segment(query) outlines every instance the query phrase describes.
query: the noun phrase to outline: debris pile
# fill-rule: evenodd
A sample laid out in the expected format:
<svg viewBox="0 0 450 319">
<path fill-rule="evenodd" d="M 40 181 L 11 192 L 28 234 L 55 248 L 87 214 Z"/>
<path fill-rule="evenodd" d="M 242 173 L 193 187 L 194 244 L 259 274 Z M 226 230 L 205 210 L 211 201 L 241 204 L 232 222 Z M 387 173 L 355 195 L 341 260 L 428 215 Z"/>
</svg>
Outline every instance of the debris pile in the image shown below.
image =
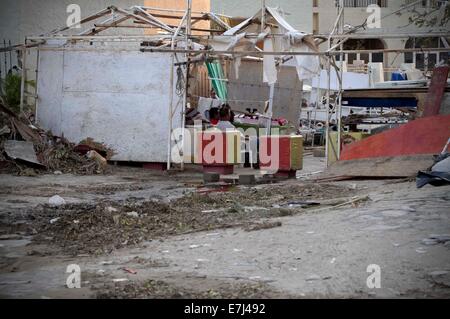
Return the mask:
<svg viewBox="0 0 450 319">
<path fill-rule="evenodd" d="M 80 203 L 76 204 L 67 203 L 57 195 L 50 198 L 48 204 L 40 205 L 26 213 L 26 225 L 21 225 L 20 232 L 26 227 L 25 233 L 34 237 L 33 242 L 55 244 L 66 253 L 74 255 L 83 254 L 108 254 L 117 249 L 137 245 L 145 241 L 162 239 L 169 236 L 234 227 L 240 227 L 247 231 L 257 231 L 281 227 L 281 221 L 270 221 L 266 219 L 288 216 L 309 211 L 312 194 L 315 190 L 321 206 L 336 205 L 324 199 L 333 197 L 333 190 L 350 195 L 356 191 L 347 188 L 324 184 L 309 184 L 307 185 L 293 185 L 282 193 L 283 187 L 273 186 L 271 190 L 261 189 L 246 189 L 228 193 L 203 194 L 193 193 L 167 203 L 160 201 L 138 201 L 134 200 L 115 202 L 105 201 L 95 204 Z M 256 201 L 263 193 L 267 195 L 267 199 Z M 294 201 L 303 203 L 289 207 Z M 3 220 L 4 225 L 12 224 L 7 220 Z M 16 230 L 8 228 L 8 235 Z"/>
<path fill-rule="evenodd" d="M 2 104 L 0 104 L 0 170 L 4 172 L 33 176 L 43 172 L 49 172 L 68 173 L 88 175 L 105 173 L 107 169 L 107 161 L 114 155 L 114 151 L 104 145 L 89 138 L 77 145 L 73 144 L 63 137 L 54 136 L 51 132 L 47 132 L 33 124 L 23 113 L 20 117 Z"/>
</svg>

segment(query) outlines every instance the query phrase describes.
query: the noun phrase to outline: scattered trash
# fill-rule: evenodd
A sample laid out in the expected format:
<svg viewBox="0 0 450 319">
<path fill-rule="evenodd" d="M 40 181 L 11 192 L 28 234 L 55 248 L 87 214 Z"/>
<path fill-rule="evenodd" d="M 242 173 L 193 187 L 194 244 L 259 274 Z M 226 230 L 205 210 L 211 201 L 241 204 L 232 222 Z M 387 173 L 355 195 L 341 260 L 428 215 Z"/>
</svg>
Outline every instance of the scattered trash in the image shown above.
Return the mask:
<svg viewBox="0 0 450 319">
<path fill-rule="evenodd" d="M 221 209 L 205 210 L 202 211 L 202 213 L 208 214 L 222 212 L 228 210 L 224 208 Z"/>
<path fill-rule="evenodd" d="M 253 276 L 248 278 L 250 279 L 248 280 L 256 281 L 254 280 L 259 280 L 262 278 L 259 276 Z"/>
<path fill-rule="evenodd" d="M 130 268 L 122 268 L 122 270 L 128 273 L 135 275 L 138 273 L 137 271 Z"/>
<path fill-rule="evenodd" d="M 197 262 L 207 262 L 210 260 L 206 259 L 197 259 Z"/>
<path fill-rule="evenodd" d="M 447 149 L 450 143 L 450 139 L 449 139 L 442 152 L 440 155 L 435 157 L 435 162 L 431 170 L 427 171 L 419 171 L 417 176 L 416 181 L 417 188 L 421 188 L 429 184 L 435 186 L 441 186 L 450 184 L 450 153 L 447 152 Z"/>
<path fill-rule="evenodd" d="M 234 252 L 241 252 L 244 250 L 240 249 L 233 249 Z"/>
<path fill-rule="evenodd" d="M 422 254 L 428 252 L 424 249 L 422 248 L 418 248 L 417 247 L 416 252 Z"/>
<path fill-rule="evenodd" d="M 442 186 L 450 184 L 450 173 L 444 172 L 424 172 L 420 171 L 417 176 L 417 188 L 421 188 L 429 184 L 433 186 Z"/>
<path fill-rule="evenodd" d="M 249 232 L 253 231 L 257 231 L 262 230 L 274 228 L 283 226 L 282 225 L 282 223 L 278 221 L 279 222 L 264 222 L 256 224 L 251 225 L 245 228 L 245 231 Z"/>
<path fill-rule="evenodd" d="M 58 218 L 55 218 L 50 220 L 50 224 L 53 224 L 60 220 L 59 216 Z"/>
<path fill-rule="evenodd" d="M 443 276 L 449 273 L 448 271 L 432 271 L 434 272 L 430 272 L 429 275 L 433 277 Z"/>
<path fill-rule="evenodd" d="M 429 236 L 429 239 L 435 240 L 439 243 L 443 243 L 450 242 L 450 235 L 448 234 L 441 235 L 435 234 L 433 234 Z"/>
<path fill-rule="evenodd" d="M 64 174 L 60 171 L 54 171 L 54 175 L 61 175 Z"/>
<path fill-rule="evenodd" d="M 113 263 L 113 261 L 104 261 L 100 262 L 100 265 L 112 265 Z"/>
<path fill-rule="evenodd" d="M 321 277 L 317 275 L 312 275 L 308 277 L 307 276 L 306 281 L 316 281 L 321 279 Z"/>
<path fill-rule="evenodd" d="M 66 204 L 66 202 L 63 198 L 58 195 L 55 195 L 49 199 L 49 204 L 55 206 L 61 206 Z"/>
<path fill-rule="evenodd" d="M 417 210 L 409 206 L 402 206 L 401 209 L 405 211 L 412 212 L 416 212 Z"/>
<path fill-rule="evenodd" d="M 334 264 L 336 262 L 336 258 L 332 258 L 330 262 L 332 264 Z"/>
<path fill-rule="evenodd" d="M 105 209 L 108 213 L 118 212 L 118 209 L 117 209 L 113 207 L 110 206 Z"/>
<path fill-rule="evenodd" d="M 120 223 L 120 215 L 115 215 L 114 214 L 113 219 L 115 225 L 119 225 Z"/>
<path fill-rule="evenodd" d="M 437 240 L 433 239 L 426 238 L 428 239 L 423 239 L 422 242 L 423 244 L 428 246 L 433 245 L 437 245 L 439 242 Z"/>
<path fill-rule="evenodd" d="M 130 212 L 126 214 L 128 215 L 126 216 L 137 218 L 139 218 L 139 214 L 136 212 Z"/>
<path fill-rule="evenodd" d="M 210 234 L 206 234 L 206 236 L 211 237 L 220 236 L 220 233 L 208 233 Z"/>
<path fill-rule="evenodd" d="M 113 281 L 114 283 L 125 282 L 129 281 L 129 279 L 125 278 L 120 278 L 116 279 L 113 279 Z"/>
<path fill-rule="evenodd" d="M 289 202 L 286 204 L 281 206 L 287 206 L 290 208 L 307 208 L 315 206 L 320 206 L 320 203 L 318 202 L 300 201 L 291 201 L 293 202 Z"/>
</svg>

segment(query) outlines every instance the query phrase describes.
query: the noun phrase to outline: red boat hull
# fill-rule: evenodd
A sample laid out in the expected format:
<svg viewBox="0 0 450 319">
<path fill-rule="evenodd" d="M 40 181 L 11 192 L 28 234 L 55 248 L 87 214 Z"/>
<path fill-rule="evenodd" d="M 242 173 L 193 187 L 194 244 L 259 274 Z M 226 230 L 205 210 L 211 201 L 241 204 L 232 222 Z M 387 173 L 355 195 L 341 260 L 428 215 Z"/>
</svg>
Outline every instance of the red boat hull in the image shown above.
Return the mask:
<svg viewBox="0 0 450 319">
<path fill-rule="evenodd" d="M 450 115 L 438 115 L 418 119 L 396 128 L 372 136 L 358 142 L 352 143 L 342 150 L 341 161 L 387 157 L 435 154 L 441 153 L 443 148 L 450 136 Z"/>
</svg>

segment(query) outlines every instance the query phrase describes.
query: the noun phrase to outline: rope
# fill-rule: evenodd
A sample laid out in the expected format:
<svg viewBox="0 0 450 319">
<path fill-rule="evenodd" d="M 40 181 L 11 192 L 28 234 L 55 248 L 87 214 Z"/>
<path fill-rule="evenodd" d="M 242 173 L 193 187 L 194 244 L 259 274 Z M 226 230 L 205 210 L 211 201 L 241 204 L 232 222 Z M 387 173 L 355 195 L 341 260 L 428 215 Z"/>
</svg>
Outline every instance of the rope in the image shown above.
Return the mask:
<svg viewBox="0 0 450 319">
<path fill-rule="evenodd" d="M 176 90 L 176 94 L 181 97 L 182 96 L 183 96 L 185 88 L 184 77 L 183 72 L 180 65 L 179 67 L 178 65 L 177 71 L 177 75 Z"/>
</svg>

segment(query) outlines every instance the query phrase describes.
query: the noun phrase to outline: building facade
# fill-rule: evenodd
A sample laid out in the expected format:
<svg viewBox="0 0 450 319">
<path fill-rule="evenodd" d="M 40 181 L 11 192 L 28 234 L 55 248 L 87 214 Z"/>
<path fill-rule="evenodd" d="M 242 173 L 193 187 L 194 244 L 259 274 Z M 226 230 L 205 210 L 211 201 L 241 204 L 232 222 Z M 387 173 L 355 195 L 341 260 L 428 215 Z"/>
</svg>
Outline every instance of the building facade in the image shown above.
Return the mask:
<svg viewBox="0 0 450 319">
<path fill-rule="evenodd" d="M 444 1 L 432 0 L 344 0 L 345 11 L 344 20 L 347 29 L 360 26 L 366 21 L 373 12 L 367 8 L 371 5 L 377 5 L 380 9 L 380 23 L 373 28 L 367 27 L 359 29 L 360 33 L 381 35 L 378 39 L 349 40 L 344 47 L 349 50 L 358 49 L 398 49 L 418 47 L 439 48 L 448 48 L 449 39 L 445 37 L 420 39 L 414 38 L 414 34 L 420 33 L 443 32 L 448 33 L 450 26 L 447 22 L 444 26 L 437 23 L 432 26 L 422 25 L 409 20 L 421 14 L 428 14 L 426 18 L 429 22 L 435 18 L 439 20 L 443 11 L 440 7 Z M 396 69 L 403 63 L 415 63 L 417 68 L 423 70 L 431 70 L 436 63 L 449 60 L 449 52 L 442 52 L 422 53 L 418 52 L 402 54 L 391 53 L 387 54 L 354 54 L 346 57 L 346 61 L 351 64 L 355 60 L 362 60 L 366 62 L 383 62 L 386 69 Z M 337 16 L 339 0 L 313 0 L 313 32 L 320 34 L 328 34 L 332 29 Z M 412 36 L 399 39 L 383 37 L 384 34 L 407 34 Z"/>
<path fill-rule="evenodd" d="M 378 39 L 349 40 L 346 44 L 345 49 L 367 49 L 398 49 L 418 47 L 427 47 L 446 48 L 450 39 L 442 38 L 416 39 L 412 36 L 399 39 L 385 38 L 382 34 L 404 33 L 408 34 L 438 32 L 448 32 L 450 25 L 420 26 L 411 22 L 410 18 L 420 14 L 429 13 L 427 19 L 431 20 L 439 17 L 440 12 L 439 7 L 445 0 L 344 0 L 345 12 L 344 20 L 347 28 L 361 26 L 373 12 L 368 10 L 369 5 L 378 5 L 380 9 L 380 28 L 372 28 L 359 29 L 361 33 L 381 34 Z M 266 6 L 279 7 L 284 14 L 287 21 L 298 30 L 320 34 L 328 34 L 332 29 L 337 17 L 339 0 L 265 0 Z M 355 54 L 346 57 L 346 61 L 351 64 L 356 60 L 362 60 L 366 62 L 383 62 L 386 70 L 398 68 L 402 63 L 415 63 L 417 68 L 424 70 L 431 70 L 436 63 L 449 60 L 449 52 L 431 52 L 433 53 L 382 54 L 378 53 L 372 54 Z M 257 9 L 261 7 L 262 1 L 256 0 L 211 0 L 211 11 L 232 16 L 248 17 L 255 13 Z"/>
</svg>

